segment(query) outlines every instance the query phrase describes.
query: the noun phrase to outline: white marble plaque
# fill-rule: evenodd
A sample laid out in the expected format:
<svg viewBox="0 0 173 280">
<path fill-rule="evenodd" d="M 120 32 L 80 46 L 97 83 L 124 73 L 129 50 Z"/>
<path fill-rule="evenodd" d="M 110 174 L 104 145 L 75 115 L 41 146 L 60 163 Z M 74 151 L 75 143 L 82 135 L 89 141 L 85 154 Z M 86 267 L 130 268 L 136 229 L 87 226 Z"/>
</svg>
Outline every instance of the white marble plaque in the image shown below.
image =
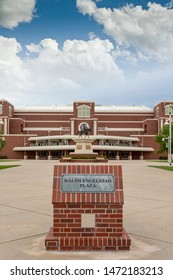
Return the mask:
<svg viewBox="0 0 173 280">
<path fill-rule="evenodd" d="M 110 193 L 115 191 L 115 179 L 113 175 L 107 174 L 101 175 L 103 174 L 66 174 L 61 176 L 61 190 L 62 192 L 89 193 Z"/>
</svg>

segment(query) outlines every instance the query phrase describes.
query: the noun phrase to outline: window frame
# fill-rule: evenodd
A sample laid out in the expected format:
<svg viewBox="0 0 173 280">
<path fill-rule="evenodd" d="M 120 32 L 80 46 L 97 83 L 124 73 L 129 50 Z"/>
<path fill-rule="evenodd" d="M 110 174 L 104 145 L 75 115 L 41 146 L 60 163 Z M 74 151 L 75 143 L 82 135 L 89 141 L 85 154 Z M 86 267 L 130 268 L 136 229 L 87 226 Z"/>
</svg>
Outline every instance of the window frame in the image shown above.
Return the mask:
<svg viewBox="0 0 173 280">
<path fill-rule="evenodd" d="M 78 106 L 77 110 L 77 114 L 78 118 L 90 118 L 91 112 L 91 107 L 87 105 L 83 105 L 85 104 Z"/>
</svg>

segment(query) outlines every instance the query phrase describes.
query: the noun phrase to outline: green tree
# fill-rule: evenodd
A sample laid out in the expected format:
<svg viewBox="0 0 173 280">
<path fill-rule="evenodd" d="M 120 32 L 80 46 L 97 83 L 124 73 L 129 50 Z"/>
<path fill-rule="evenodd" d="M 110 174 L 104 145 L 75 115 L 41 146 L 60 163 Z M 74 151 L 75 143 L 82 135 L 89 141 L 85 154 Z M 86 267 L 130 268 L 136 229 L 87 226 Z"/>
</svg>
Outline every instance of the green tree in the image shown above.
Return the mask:
<svg viewBox="0 0 173 280">
<path fill-rule="evenodd" d="M 6 144 L 6 142 L 3 136 L 4 135 L 0 135 L 0 152 Z"/>
<path fill-rule="evenodd" d="M 160 147 L 158 151 L 156 152 L 161 153 L 162 153 L 166 151 L 168 151 L 168 147 L 169 135 L 169 125 L 164 125 L 159 134 L 155 136 L 155 140 L 158 144 L 159 142 Z M 173 124 L 171 127 L 171 153 L 173 153 Z"/>
</svg>

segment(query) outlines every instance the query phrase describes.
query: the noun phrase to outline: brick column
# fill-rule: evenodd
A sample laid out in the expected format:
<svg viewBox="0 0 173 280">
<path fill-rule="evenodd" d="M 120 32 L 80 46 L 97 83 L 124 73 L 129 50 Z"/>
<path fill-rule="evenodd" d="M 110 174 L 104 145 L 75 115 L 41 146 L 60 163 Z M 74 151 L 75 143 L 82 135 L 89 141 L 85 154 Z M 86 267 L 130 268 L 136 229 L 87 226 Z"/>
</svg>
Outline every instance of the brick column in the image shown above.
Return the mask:
<svg viewBox="0 0 173 280">
<path fill-rule="evenodd" d="M 24 160 L 27 160 L 28 158 L 26 150 L 24 153 Z"/>
<path fill-rule="evenodd" d="M 37 150 L 35 154 L 35 159 L 38 160 L 39 160 L 39 155 Z"/>
<path fill-rule="evenodd" d="M 143 160 L 143 152 L 141 152 L 140 156 L 140 160 Z"/>
<path fill-rule="evenodd" d="M 48 156 L 48 160 L 51 160 L 52 159 L 51 152 L 52 151 L 49 151 Z"/>
<path fill-rule="evenodd" d="M 130 151 L 128 156 L 128 160 L 132 160 L 132 152 Z"/>
<path fill-rule="evenodd" d="M 116 160 L 119 160 L 120 159 L 119 155 L 119 151 L 117 151 L 116 154 Z"/>
</svg>

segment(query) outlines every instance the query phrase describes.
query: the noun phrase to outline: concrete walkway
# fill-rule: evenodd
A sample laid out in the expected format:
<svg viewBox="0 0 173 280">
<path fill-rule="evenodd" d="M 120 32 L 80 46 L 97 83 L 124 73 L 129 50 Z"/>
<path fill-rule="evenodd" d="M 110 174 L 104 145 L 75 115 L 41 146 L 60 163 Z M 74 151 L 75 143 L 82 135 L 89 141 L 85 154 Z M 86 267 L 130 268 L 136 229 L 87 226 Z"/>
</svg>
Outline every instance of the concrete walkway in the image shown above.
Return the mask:
<svg viewBox="0 0 173 280">
<path fill-rule="evenodd" d="M 45 237 L 52 223 L 52 209 L 51 198 L 52 192 L 53 170 L 56 161 L 35 161 L 30 160 L 4 164 L 20 164 L 20 166 L 8 169 L 0 170 L 0 259 L 26 259 L 53 259 L 70 259 L 76 260 L 109 259 L 173 259 L 173 220 L 172 216 L 173 210 L 173 173 L 171 172 L 149 167 L 146 165 L 161 163 L 151 163 L 143 161 L 124 161 L 114 162 L 123 166 L 124 193 L 125 197 L 124 214 L 124 227 L 129 234 L 132 240 L 131 250 L 126 252 L 49 252 L 45 250 L 44 243 Z"/>
</svg>

